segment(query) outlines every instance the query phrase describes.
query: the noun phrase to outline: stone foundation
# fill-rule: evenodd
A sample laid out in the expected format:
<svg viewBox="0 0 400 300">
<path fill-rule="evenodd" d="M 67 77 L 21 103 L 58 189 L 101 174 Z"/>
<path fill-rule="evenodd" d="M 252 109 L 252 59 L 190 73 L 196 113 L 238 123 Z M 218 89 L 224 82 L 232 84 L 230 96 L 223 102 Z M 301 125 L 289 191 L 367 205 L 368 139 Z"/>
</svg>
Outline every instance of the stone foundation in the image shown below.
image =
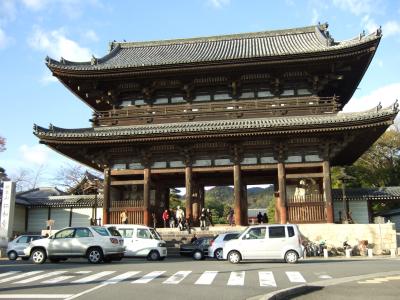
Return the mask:
<svg viewBox="0 0 400 300">
<path fill-rule="evenodd" d="M 377 255 L 384 254 L 389 254 L 391 249 L 397 249 L 396 231 L 393 223 L 387 223 L 385 224 L 300 224 L 298 225 L 303 238 L 309 240 L 318 244 L 321 240 L 325 241 L 328 248 L 332 247 L 337 248 L 343 247 L 343 242 L 347 241 L 350 246 L 357 247 L 360 241 L 364 240 L 368 240 L 368 248 L 373 249 L 373 253 Z"/>
</svg>

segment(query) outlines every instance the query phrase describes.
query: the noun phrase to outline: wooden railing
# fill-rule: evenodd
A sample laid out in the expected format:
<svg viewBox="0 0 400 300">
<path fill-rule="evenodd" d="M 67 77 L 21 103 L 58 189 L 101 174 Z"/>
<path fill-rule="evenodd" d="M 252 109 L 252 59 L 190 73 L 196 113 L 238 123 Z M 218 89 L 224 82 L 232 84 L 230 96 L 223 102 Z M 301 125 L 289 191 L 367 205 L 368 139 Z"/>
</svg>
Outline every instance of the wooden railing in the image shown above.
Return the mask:
<svg viewBox="0 0 400 300">
<path fill-rule="evenodd" d="M 131 106 L 124 108 L 106 111 L 97 112 L 92 120 L 95 126 L 153 123 L 177 122 L 195 120 L 210 120 L 224 118 L 240 118 L 245 117 L 268 116 L 295 115 L 309 114 L 332 113 L 337 112 L 339 108 L 338 97 L 299 97 L 295 98 L 280 98 L 249 100 L 227 101 L 203 103 L 171 104 L 161 106 Z"/>
<path fill-rule="evenodd" d="M 129 224 L 144 224 L 144 214 L 143 209 L 139 209 L 141 210 L 132 210 L 134 211 L 129 210 L 127 211 L 128 221 Z M 109 224 L 119 224 L 121 223 L 121 219 L 120 215 L 122 211 L 123 210 L 112 210 L 111 212 L 110 210 L 109 220 Z"/>
<path fill-rule="evenodd" d="M 110 207 L 114 208 L 129 207 L 143 207 L 144 205 L 144 201 L 142 200 L 129 200 L 125 201 L 111 201 L 111 203 Z"/>
<path fill-rule="evenodd" d="M 294 196 L 287 199 L 287 207 L 288 221 L 291 223 L 319 223 L 326 222 L 326 216 L 325 203 L 322 194 L 315 194 L 302 197 L 296 197 Z"/>
</svg>

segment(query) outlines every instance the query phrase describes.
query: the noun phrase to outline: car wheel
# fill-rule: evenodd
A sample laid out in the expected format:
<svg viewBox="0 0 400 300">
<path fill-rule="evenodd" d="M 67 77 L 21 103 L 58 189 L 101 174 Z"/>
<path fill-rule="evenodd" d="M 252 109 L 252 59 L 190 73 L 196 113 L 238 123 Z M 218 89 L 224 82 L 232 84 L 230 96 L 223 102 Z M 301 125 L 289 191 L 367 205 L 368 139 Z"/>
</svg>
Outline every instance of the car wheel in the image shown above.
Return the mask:
<svg viewBox="0 0 400 300">
<path fill-rule="evenodd" d="M 148 254 L 147 259 L 151 261 L 156 261 L 160 259 L 160 255 L 158 251 L 154 250 L 152 251 Z"/>
<path fill-rule="evenodd" d="M 223 249 L 220 248 L 216 250 L 215 249 L 214 256 L 217 260 L 222 260 L 223 258 Z"/>
<path fill-rule="evenodd" d="M 237 251 L 231 251 L 230 253 L 229 251 L 228 258 L 229 262 L 234 263 L 232 264 L 236 264 L 240 262 L 241 260 L 241 256 L 239 252 Z"/>
<path fill-rule="evenodd" d="M 297 252 L 293 251 L 294 250 L 290 250 L 286 252 L 285 257 L 284 257 L 286 262 L 289 263 L 293 264 L 298 262 L 298 256 Z"/>
<path fill-rule="evenodd" d="M 202 260 L 203 258 L 203 254 L 200 250 L 196 250 L 193 254 L 193 259 L 196 260 Z"/>
<path fill-rule="evenodd" d="M 103 259 L 103 253 L 101 249 L 102 248 L 95 247 L 89 249 L 87 255 L 88 261 L 93 264 L 95 264 L 100 263 Z"/>
<path fill-rule="evenodd" d="M 44 250 L 42 249 L 36 249 L 32 252 L 31 256 L 33 263 L 38 264 L 43 264 L 46 260 L 46 254 Z"/>
<path fill-rule="evenodd" d="M 18 256 L 16 252 L 14 251 L 10 251 L 8 254 L 9 261 L 10 260 L 16 260 Z"/>
</svg>

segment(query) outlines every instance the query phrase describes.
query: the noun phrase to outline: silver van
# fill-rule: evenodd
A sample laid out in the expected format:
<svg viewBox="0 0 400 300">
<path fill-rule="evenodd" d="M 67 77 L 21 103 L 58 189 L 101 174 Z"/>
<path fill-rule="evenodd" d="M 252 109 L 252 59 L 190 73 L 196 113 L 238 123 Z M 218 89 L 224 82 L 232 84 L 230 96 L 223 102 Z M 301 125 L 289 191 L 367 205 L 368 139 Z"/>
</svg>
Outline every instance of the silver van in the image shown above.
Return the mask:
<svg viewBox="0 0 400 300">
<path fill-rule="evenodd" d="M 7 248 L 6 252 L 9 259 L 11 260 L 15 260 L 19 257 L 21 257 L 25 260 L 29 259 L 29 257 L 24 257 L 24 249 L 28 247 L 30 242 L 34 241 L 35 240 L 42 239 L 43 237 L 39 235 L 21 235 L 16 238 L 12 241 L 9 242 Z"/>
<path fill-rule="evenodd" d="M 162 240 L 162 239 L 158 232 L 152 228 L 143 225 L 127 224 L 108 224 L 104 226 L 109 228 L 112 227 L 119 231 L 124 240 L 124 244 L 126 248 L 124 255 L 126 257 L 145 257 L 149 260 L 164 260 L 167 254 L 166 242 Z"/>
<path fill-rule="evenodd" d="M 238 238 L 226 242 L 223 248 L 223 258 L 228 260 L 232 263 L 238 263 L 242 260 L 253 259 L 282 259 L 288 263 L 297 263 L 299 258 L 303 256 L 303 251 L 300 233 L 297 225 L 290 224 L 260 225 L 247 227 L 239 236 Z"/>
</svg>

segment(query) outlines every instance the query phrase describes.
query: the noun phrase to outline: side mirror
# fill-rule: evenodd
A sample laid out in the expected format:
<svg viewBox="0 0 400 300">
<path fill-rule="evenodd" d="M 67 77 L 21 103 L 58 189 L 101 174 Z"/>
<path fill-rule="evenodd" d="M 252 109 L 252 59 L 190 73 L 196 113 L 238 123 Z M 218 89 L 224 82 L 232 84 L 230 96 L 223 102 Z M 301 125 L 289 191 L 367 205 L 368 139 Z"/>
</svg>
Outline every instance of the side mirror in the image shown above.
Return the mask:
<svg viewBox="0 0 400 300">
<path fill-rule="evenodd" d="M 249 239 L 250 238 L 250 234 L 247 233 L 245 236 L 245 239 Z"/>
</svg>

